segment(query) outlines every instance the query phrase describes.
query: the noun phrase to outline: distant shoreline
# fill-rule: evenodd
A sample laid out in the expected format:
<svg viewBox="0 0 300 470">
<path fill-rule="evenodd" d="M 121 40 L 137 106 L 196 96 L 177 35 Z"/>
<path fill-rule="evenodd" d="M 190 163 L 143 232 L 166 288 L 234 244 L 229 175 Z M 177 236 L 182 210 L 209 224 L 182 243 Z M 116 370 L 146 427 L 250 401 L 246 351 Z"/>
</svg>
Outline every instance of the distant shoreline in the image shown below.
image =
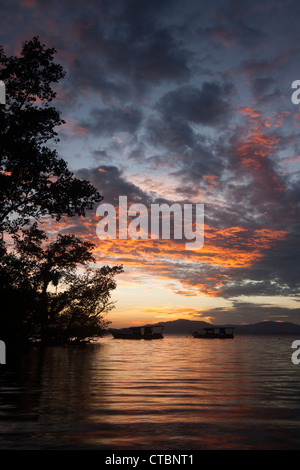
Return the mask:
<svg viewBox="0 0 300 470">
<path fill-rule="evenodd" d="M 252 324 L 242 325 L 229 324 L 223 325 L 217 325 L 202 321 L 179 319 L 177 320 L 163 322 L 159 322 L 147 325 L 164 325 L 164 329 L 163 333 L 166 334 L 188 335 L 192 332 L 204 327 L 230 326 L 235 328 L 234 333 L 235 335 L 243 335 L 247 334 L 252 335 L 300 335 L 300 325 L 289 322 L 283 322 L 265 321 Z"/>
</svg>

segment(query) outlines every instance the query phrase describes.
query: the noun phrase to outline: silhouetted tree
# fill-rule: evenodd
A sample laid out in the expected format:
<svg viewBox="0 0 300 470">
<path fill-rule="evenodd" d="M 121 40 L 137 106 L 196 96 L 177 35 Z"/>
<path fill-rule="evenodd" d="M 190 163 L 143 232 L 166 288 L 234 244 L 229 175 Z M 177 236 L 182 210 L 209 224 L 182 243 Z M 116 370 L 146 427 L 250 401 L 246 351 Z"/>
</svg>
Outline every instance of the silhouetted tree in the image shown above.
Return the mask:
<svg viewBox="0 0 300 470">
<path fill-rule="evenodd" d="M 106 327 L 110 322 L 105 319 L 105 315 L 115 306 L 111 299 L 111 291 L 116 288 L 115 275 L 122 272 L 122 266 L 116 266 L 112 267 L 104 266 L 98 269 L 92 270 L 87 269 L 82 276 L 74 272 L 65 278 L 65 290 L 56 295 L 50 294 L 49 304 L 50 310 L 50 326 L 49 331 L 51 338 L 55 338 L 62 341 L 79 340 L 102 335 Z"/>
<path fill-rule="evenodd" d="M 24 43 L 20 56 L 7 57 L 0 47 L 0 77 L 6 84 L 6 105 L 0 105 L 0 231 L 12 232 L 25 225 L 33 218 L 38 219 L 42 216 L 47 214 L 59 220 L 63 214 L 69 217 L 76 215 L 85 215 L 86 210 L 92 209 L 95 202 L 99 202 L 102 198 L 96 189 L 87 181 L 77 179 L 69 170 L 65 161 L 58 157 L 57 150 L 48 148 L 45 144 L 50 140 L 58 141 L 55 127 L 60 126 L 63 122 L 58 111 L 50 104 L 56 94 L 51 85 L 58 82 L 65 75 L 61 66 L 53 62 L 55 49 L 46 47 L 40 43 L 40 39 L 35 36 L 32 40 Z"/>
<path fill-rule="evenodd" d="M 59 157 L 55 149 L 47 147 L 48 141 L 59 142 L 55 128 L 63 123 L 59 113 L 50 103 L 57 96 L 52 86 L 65 76 L 62 66 L 53 62 L 55 49 L 43 46 L 37 36 L 30 41 L 24 42 L 20 56 L 7 57 L 0 46 L 0 77 L 6 83 L 6 105 L 0 105 L 0 232 L 0 292 L 3 308 L 0 319 L 0 339 L 12 338 L 19 339 L 36 338 L 47 341 L 65 341 L 73 337 L 82 338 L 99 333 L 105 325 L 103 314 L 112 307 L 110 300 L 111 290 L 115 288 L 114 276 L 123 270 L 120 266 L 93 269 L 89 266 L 94 260 L 92 253 L 93 245 L 74 236 L 58 234 L 55 240 L 50 242 L 45 232 L 39 228 L 37 221 L 46 215 L 60 221 L 62 216 L 84 216 L 87 210 L 91 210 L 102 198 L 98 191 L 87 181 L 77 179 L 69 170 L 65 161 Z M 85 271 L 79 274 L 77 269 L 80 265 Z"/>
<path fill-rule="evenodd" d="M 28 229 L 24 229 L 19 233 L 13 235 L 14 242 L 14 250 L 0 259 L 0 277 L 2 281 L 0 291 L 10 292 L 9 316 L 12 321 L 10 333 L 15 334 L 16 324 L 20 333 L 25 332 L 27 337 L 53 343 L 68 341 L 72 338 L 80 339 L 101 334 L 106 324 L 104 316 L 113 306 L 110 300 L 111 292 L 117 286 L 113 276 L 123 271 L 121 266 L 94 268 L 92 264 L 94 260 L 92 252 L 94 245 L 89 242 L 83 241 L 73 235 L 64 235 L 58 234 L 54 241 L 49 242 L 47 235 L 35 223 Z M 22 315 L 11 317 L 12 306 L 17 298 L 17 304 L 20 308 L 19 297 L 22 293 Z M 83 273 L 78 272 L 78 266 L 85 267 Z"/>
</svg>

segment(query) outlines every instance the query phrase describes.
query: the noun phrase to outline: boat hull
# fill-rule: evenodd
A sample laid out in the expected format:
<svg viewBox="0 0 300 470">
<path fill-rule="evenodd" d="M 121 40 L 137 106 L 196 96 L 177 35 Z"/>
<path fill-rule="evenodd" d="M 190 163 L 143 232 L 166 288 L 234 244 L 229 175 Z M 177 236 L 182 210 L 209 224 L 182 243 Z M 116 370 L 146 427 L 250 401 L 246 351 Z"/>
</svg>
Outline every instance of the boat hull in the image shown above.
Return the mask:
<svg viewBox="0 0 300 470">
<path fill-rule="evenodd" d="M 234 337 L 234 335 L 232 334 L 227 334 L 223 335 L 217 334 L 208 334 L 210 335 L 194 332 L 196 333 L 192 333 L 194 338 L 207 339 L 233 339 Z"/>
<path fill-rule="evenodd" d="M 133 339 L 137 340 L 142 339 L 142 335 L 140 335 L 124 334 L 116 332 L 112 332 L 112 336 L 116 339 Z"/>
<path fill-rule="evenodd" d="M 194 337 L 194 338 L 207 339 L 230 339 L 234 338 L 233 332 L 234 328 L 235 327 L 216 327 L 212 326 L 214 327 L 206 327 L 202 328 L 197 331 L 191 332 Z"/>
<path fill-rule="evenodd" d="M 147 336 L 143 335 L 136 335 L 117 333 L 112 333 L 113 337 L 116 339 L 125 339 L 138 340 L 143 339 L 147 340 L 158 339 L 162 339 L 165 337 L 161 334 L 155 334 Z"/>
<path fill-rule="evenodd" d="M 154 331 L 153 332 L 154 328 L 148 327 L 132 327 L 130 328 L 110 330 L 112 335 L 115 339 L 121 339 L 138 340 L 142 339 L 147 340 L 159 339 L 163 339 L 164 337 L 161 331 L 160 332 L 161 328 L 159 328 L 159 331 Z"/>
</svg>

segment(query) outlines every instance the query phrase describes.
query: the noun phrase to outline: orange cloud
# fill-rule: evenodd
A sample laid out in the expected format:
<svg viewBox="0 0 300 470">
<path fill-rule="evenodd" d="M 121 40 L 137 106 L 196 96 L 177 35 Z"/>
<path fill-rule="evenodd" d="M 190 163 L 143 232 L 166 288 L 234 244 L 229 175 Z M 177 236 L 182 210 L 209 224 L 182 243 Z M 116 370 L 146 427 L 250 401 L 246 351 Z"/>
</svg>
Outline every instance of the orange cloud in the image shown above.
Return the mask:
<svg viewBox="0 0 300 470">
<path fill-rule="evenodd" d="M 237 113 L 245 114 L 246 115 L 252 118 L 262 117 L 261 116 L 261 112 L 255 110 L 249 106 L 245 107 L 241 107 L 237 109 Z"/>
<path fill-rule="evenodd" d="M 277 242 L 284 239 L 287 233 L 283 230 L 263 229 L 252 229 L 236 225 L 229 227 L 220 228 L 206 224 L 204 230 L 204 246 L 198 251 L 185 250 L 185 240 L 141 239 L 113 239 L 99 240 L 96 234 L 96 227 L 99 220 L 95 213 L 91 213 L 87 218 L 67 221 L 69 225 L 62 221 L 49 220 L 48 232 L 54 234 L 58 229 L 66 233 L 71 232 L 82 238 L 95 244 L 94 254 L 98 263 L 113 265 L 120 264 L 124 266 L 125 273 L 117 277 L 119 282 L 137 281 L 145 278 L 163 280 L 169 283 L 175 280 L 181 284 L 181 289 L 177 284 L 170 288 L 174 292 L 184 296 L 194 296 L 197 292 L 207 296 L 216 296 L 220 294 L 230 279 L 227 275 L 228 270 L 250 267 L 265 256 L 265 251 L 272 247 Z M 204 269 L 205 275 L 200 275 L 200 269 Z"/>
<path fill-rule="evenodd" d="M 140 309 L 140 313 L 143 315 L 148 315 L 152 318 L 156 319 L 158 323 L 161 319 L 161 321 L 167 321 L 170 319 L 169 316 L 171 316 L 171 320 L 182 319 L 182 318 L 186 319 L 203 321 L 210 322 L 213 320 L 213 317 L 205 315 L 205 314 L 208 309 L 199 310 L 194 308 L 188 308 L 185 306 L 181 307 L 167 306 L 163 306 L 161 307 L 149 307 Z M 136 320 L 133 324 L 139 324 Z"/>
<path fill-rule="evenodd" d="M 275 149 L 279 139 L 272 136 L 268 136 L 261 134 L 252 134 L 247 138 L 246 142 L 237 147 L 237 152 L 240 157 L 242 162 L 247 166 L 248 162 L 252 162 L 257 169 L 256 165 L 259 165 L 259 159 L 256 157 L 265 157 L 269 155 Z"/>
<path fill-rule="evenodd" d="M 129 268 L 133 268 L 146 273 L 150 276 L 167 279 L 173 279 L 176 266 L 185 263 L 195 270 L 195 265 L 200 264 L 224 269 L 231 268 L 244 268 L 250 266 L 264 256 L 264 251 L 272 246 L 275 242 L 284 238 L 287 232 L 264 229 L 249 231 L 240 227 L 233 227 L 225 229 L 218 229 L 211 227 L 206 227 L 204 247 L 198 251 L 189 251 L 185 250 L 183 242 L 176 240 L 134 240 L 130 239 L 124 240 L 99 240 L 96 244 L 95 254 L 99 262 L 120 263 Z M 205 282 L 199 282 L 197 286 L 205 295 L 214 295 L 216 291 L 226 284 L 226 276 L 222 275 L 220 279 L 206 277 Z M 209 280 L 213 287 L 209 288 Z M 188 285 L 188 279 L 184 280 Z"/>
<path fill-rule="evenodd" d="M 207 175 L 203 175 L 203 178 L 206 180 L 208 188 L 219 185 L 218 184 L 218 180 L 217 182 L 218 176 L 213 174 L 209 174 Z"/>
</svg>

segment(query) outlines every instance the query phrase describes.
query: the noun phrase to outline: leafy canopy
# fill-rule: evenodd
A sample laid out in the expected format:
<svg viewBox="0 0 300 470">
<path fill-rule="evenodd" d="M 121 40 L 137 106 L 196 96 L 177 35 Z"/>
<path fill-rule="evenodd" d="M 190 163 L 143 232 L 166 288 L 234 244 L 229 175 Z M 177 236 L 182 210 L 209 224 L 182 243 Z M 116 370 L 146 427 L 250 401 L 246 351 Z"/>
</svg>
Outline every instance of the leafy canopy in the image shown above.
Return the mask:
<svg viewBox="0 0 300 470">
<path fill-rule="evenodd" d="M 87 210 L 91 210 L 95 203 L 103 200 L 98 191 L 88 181 L 76 179 L 64 160 L 58 156 L 56 149 L 46 147 L 48 141 L 58 142 L 56 128 L 63 123 L 59 111 L 49 104 L 57 95 L 51 86 L 65 76 L 61 65 L 54 63 L 55 49 L 43 46 L 37 36 L 23 44 L 20 56 L 7 57 L 0 47 L 0 77 L 6 83 L 7 97 L 6 105 L 0 105 L 0 231 L 14 232 L 26 224 L 33 218 L 38 220 L 45 215 L 50 215 L 58 220 L 64 215 L 70 217 L 77 215 L 84 216 Z"/>
<path fill-rule="evenodd" d="M 85 216 L 87 210 L 93 209 L 95 203 L 103 199 L 89 181 L 77 179 L 52 145 L 59 141 L 56 128 L 64 122 L 56 108 L 50 105 L 56 94 L 52 86 L 65 76 L 62 66 L 54 62 L 55 49 L 42 44 L 37 36 L 23 44 L 20 55 L 8 57 L 0 46 L 0 79 L 6 83 L 6 104 L 0 106 L 0 231 L 2 235 L 0 242 L 0 292 L 5 308 L 1 315 L 1 334 L 10 338 L 37 338 L 48 341 L 66 341 L 75 336 L 80 339 L 101 332 L 105 322 L 102 316 L 114 306 L 110 300 L 111 291 L 116 287 L 114 276 L 123 271 L 121 266 L 92 269 L 89 264 L 95 261 L 92 252 L 94 245 L 75 236 L 58 234 L 55 240 L 50 242 L 45 232 L 39 228 L 38 223 L 45 215 L 60 220 L 62 216 Z M 9 250 L 5 239 L 10 239 L 11 246 Z M 84 270 L 78 273 L 79 266 Z"/>
</svg>

